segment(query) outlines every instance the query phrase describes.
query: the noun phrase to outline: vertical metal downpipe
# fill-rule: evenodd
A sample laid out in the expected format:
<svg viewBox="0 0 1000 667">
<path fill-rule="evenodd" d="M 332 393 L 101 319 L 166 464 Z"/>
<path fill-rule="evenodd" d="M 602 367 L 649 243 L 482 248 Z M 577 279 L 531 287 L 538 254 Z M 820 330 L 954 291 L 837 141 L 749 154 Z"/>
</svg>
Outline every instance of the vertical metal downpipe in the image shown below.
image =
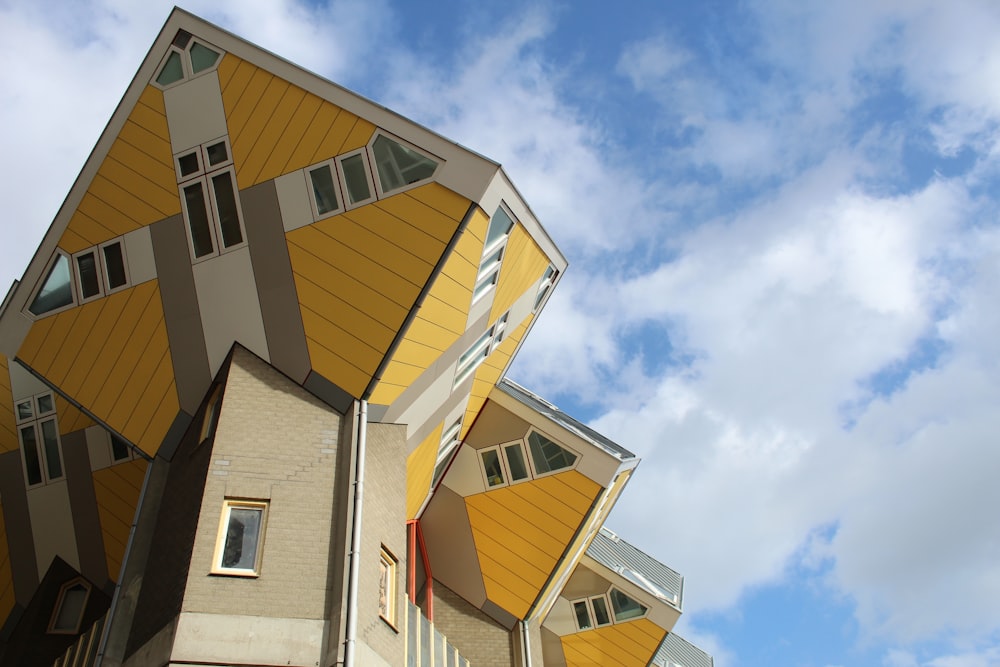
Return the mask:
<svg viewBox="0 0 1000 667">
<path fill-rule="evenodd" d="M 349 556 L 349 573 L 347 597 L 347 616 L 344 661 L 344 667 L 353 667 L 355 658 L 355 647 L 357 632 L 357 607 L 360 564 L 361 536 L 367 424 L 367 400 L 359 400 L 357 412 L 357 448 L 351 542 Z"/>
<path fill-rule="evenodd" d="M 521 622 L 523 657 L 523 667 L 532 667 L 531 654 L 530 649 L 528 627 L 526 621 L 522 620 Z"/>
</svg>

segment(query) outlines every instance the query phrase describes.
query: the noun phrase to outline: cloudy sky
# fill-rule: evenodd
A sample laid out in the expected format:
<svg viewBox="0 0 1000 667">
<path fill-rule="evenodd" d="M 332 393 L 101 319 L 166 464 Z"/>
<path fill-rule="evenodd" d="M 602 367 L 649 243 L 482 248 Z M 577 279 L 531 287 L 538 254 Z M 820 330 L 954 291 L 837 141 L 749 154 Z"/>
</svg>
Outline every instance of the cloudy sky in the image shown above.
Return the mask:
<svg viewBox="0 0 1000 667">
<path fill-rule="evenodd" d="M 1000 307 L 1000 5 L 990 0 L 844 0 L 834 3 L 791 0 L 578 2 L 338 1 L 312 5 L 291 0 L 195 0 L 186 8 L 501 162 L 573 264 L 513 368 L 511 375 L 642 456 L 644 460 L 609 525 L 685 575 L 685 614 L 677 630 L 716 654 L 717 667 L 774 666 L 994 667 L 1000 664 Z M 0 0 L 0 148 L 3 154 L 0 293 L 21 273 L 171 7 L 168 2 Z"/>
</svg>

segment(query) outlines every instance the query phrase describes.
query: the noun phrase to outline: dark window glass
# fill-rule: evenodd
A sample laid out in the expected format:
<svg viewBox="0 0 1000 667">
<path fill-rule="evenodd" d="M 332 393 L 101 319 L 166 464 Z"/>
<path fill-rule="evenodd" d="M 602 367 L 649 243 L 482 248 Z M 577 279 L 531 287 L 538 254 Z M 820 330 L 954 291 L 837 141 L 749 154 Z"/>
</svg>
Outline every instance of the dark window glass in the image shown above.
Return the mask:
<svg viewBox="0 0 1000 667">
<path fill-rule="evenodd" d="M 437 166 L 436 162 L 425 156 L 380 134 L 372 146 L 382 190 L 387 193 L 406 185 L 414 183 L 432 176 Z"/>
<path fill-rule="evenodd" d="M 29 426 L 21 428 L 22 444 L 22 448 L 26 466 L 27 478 L 28 486 L 42 483 L 42 475 L 34 426 Z"/>
<path fill-rule="evenodd" d="M 646 608 L 617 589 L 612 588 L 610 595 L 616 621 L 623 621 L 643 616 L 646 612 Z"/>
<path fill-rule="evenodd" d="M 512 481 L 517 481 L 525 479 L 529 477 L 529 475 L 520 444 L 515 443 L 504 447 L 506 457 Z"/>
<path fill-rule="evenodd" d="M 196 74 L 210 68 L 215 64 L 219 57 L 219 53 L 197 42 L 191 46 L 190 53 L 192 65 L 192 71 Z"/>
<path fill-rule="evenodd" d="M 54 420 L 40 422 L 46 460 L 48 477 L 51 481 L 62 477 L 61 459 L 60 456 L 58 435 L 56 431 L 56 424 Z"/>
<path fill-rule="evenodd" d="M 108 283 L 108 288 L 112 290 L 126 285 L 127 281 L 124 258 L 120 242 L 107 245 L 103 248 L 105 265 L 107 273 Z"/>
<path fill-rule="evenodd" d="M 44 394 L 36 398 L 38 414 L 40 416 L 48 414 L 54 410 L 54 402 L 51 394 Z"/>
<path fill-rule="evenodd" d="M 609 625 L 611 621 L 608 611 L 606 602 L 604 596 L 599 596 L 591 599 L 595 618 L 595 624 L 598 626 Z"/>
<path fill-rule="evenodd" d="M 222 557 L 221 565 L 225 568 L 251 570 L 255 569 L 257 546 L 262 510 L 250 508 L 232 507 L 230 513 L 225 545 Z"/>
<path fill-rule="evenodd" d="M 214 166 L 222 164 L 228 161 L 228 153 L 226 145 L 224 141 L 222 141 L 207 147 L 206 151 L 209 165 Z"/>
<path fill-rule="evenodd" d="M 75 633 L 79 628 L 89 593 L 89 589 L 80 582 L 66 589 L 60 599 L 59 607 L 52 624 L 52 630 L 58 632 Z"/>
<path fill-rule="evenodd" d="M 182 177 L 190 176 L 199 173 L 201 170 L 199 155 L 197 151 L 190 153 L 182 156 L 178 158 L 178 164 L 180 171 Z"/>
<path fill-rule="evenodd" d="M 89 252 L 76 257 L 80 282 L 80 288 L 83 299 L 87 299 L 100 294 L 100 283 L 97 262 L 97 258 L 95 252 Z"/>
<path fill-rule="evenodd" d="M 369 199 L 371 196 L 366 170 L 367 168 L 363 157 L 360 153 L 341 160 L 341 166 L 343 170 L 348 192 L 349 199 L 352 204 Z"/>
<path fill-rule="evenodd" d="M 184 75 L 180 54 L 175 51 L 170 53 L 167 60 L 156 79 L 157 83 L 164 86 L 174 83 L 183 79 Z"/>
<path fill-rule="evenodd" d="M 72 283 L 70 272 L 70 264 L 67 256 L 59 254 L 56 259 L 35 299 L 29 308 L 29 312 L 37 316 L 53 310 L 73 304 Z"/>
<path fill-rule="evenodd" d="M 497 451 L 493 450 L 482 451 L 481 456 L 486 474 L 488 486 L 492 487 L 504 484 L 505 481 L 502 466 Z"/>
<path fill-rule="evenodd" d="M 581 630 L 592 628 L 588 609 L 585 601 L 573 602 L 574 611 L 578 628 Z"/>
<path fill-rule="evenodd" d="M 532 432 L 528 437 L 530 451 L 536 472 L 540 474 L 571 467 L 576 459 L 576 455 L 563 448 L 537 432 Z"/>
<path fill-rule="evenodd" d="M 336 187 L 329 165 L 327 165 L 310 171 L 310 177 L 312 184 L 315 201 L 318 214 L 326 214 L 339 208 L 339 204 L 337 196 Z"/>
<path fill-rule="evenodd" d="M 183 191 L 188 212 L 188 218 L 195 258 L 201 257 L 211 254 L 214 249 L 204 190 L 200 181 L 184 187 Z"/>
<path fill-rule="evenodd" d="M 17 403 L 17 417 L 18 421 L 21 421 L 32 418 L 34 415 L 32 408 L 32 404 L 30 400 Z"/>
<path fill-rule="evenodd" d="M 112 455 L 114 462 L 129 458 L 129 446 L 125 441 L 115 435 L 111 435 L 111 441 Z"/>
<path fill-rule="evenodd" d="M 222 246 L 228 248 L 244 242 L 240 225 L 233 181 L 231 173 L 229 171 L 211 177 L 219 218 L 219 222 L 222 234 Z"/>
</svg>

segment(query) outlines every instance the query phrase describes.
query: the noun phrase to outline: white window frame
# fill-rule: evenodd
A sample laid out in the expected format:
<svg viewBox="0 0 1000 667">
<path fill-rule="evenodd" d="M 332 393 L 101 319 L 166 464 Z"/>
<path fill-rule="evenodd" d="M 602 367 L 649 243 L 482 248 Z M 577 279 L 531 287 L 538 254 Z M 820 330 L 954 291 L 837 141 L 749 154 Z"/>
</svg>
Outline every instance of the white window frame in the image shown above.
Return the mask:
<svg viewBox="0 0 1000 667">
<path fill-rule="evenodd" d="M 372 173 L 372 165 L 366 147 L 358 149 L 339 155 L 334 158 L 343 196 L 342 206 L 346 211 L 369 204 L 377 199 L 377 193 Z M 343 166 L 343 161 L 360 155 L 364 166 L 363 172 L 365 176 L 369 191 L 369 197 L 355 202 L 350 202 L 350 191 L 347 182 L 346 173 Z"/>
<path fill-rule="evenodd" d="M 581 459 L 581 454 L 575 450 L 565 445 L 532 426 L 525 435 L 523 439 L 524 446 L 528 456 L 532 476 L 537 479 L 557 474 L 576 469 Z M 572 465 L 545 472 L 539 472 L 536 467 L 534 458 L 531 454 L 531 450 L 529 438 L 532 433 L 536 433 L 555 444 L 561 448 L 575 455 L 574 461 Z"/>
<path fill-rule="evenodd" d="M 397 136 L 380 129 L 376 131 L 366 147 L 377 193 L 379 199 L 406 191 L 421 186 L 434 180 L 434 175 L 438 173 L 445 161 L 437 156 L 404 140 Z M 374 151 L 374 144 L 379 137 L 383 137 L 415 152 L 437 163 L 436 168 L 429 177 L 410 183 L 388 191 L 384 190 L 378 172 L 378 163 Z M 399 170 L 394 163 L 393 167 Z"/>
<path fill-rule="evenodd" d="M 131 277 L 129 271 L 125 245 L 123 237 L 118 237 L 73 254 L 71 258 L 73 273 L 75 298 L 79 304 L 87 303 L 123 290 L 131 286 Z M 92 253 L 95 257 L 98 285 L 98 293 L 86 298 L 83 293 L 83 281 L 80 273 L 79 258 Z M 115 288 L 110 288 L 110 277 L 105 252 L 105 248 L 118 244 L 120 248 L 125 274 L 125 283 Z"/>
<path fill-rule="evenodd" d="M 309 198 L 314 220 L 317 221 L 343 213 L 345 209 L 345 200 L 342 186 L 335 158 L 305 168 L 303 171 L 309 194 Z M 326 168 L 329 172 L 337 199 L 337 206 L 328 212 L 320 213 L 311 174 L 315 171 Z"/>
<path fill-rule="evenodd" d="M 479 459 L 479 467 L 487 491 L 505 487 L 510 485 L 510 476 L 504 454 L 499 445 L 493 445 L 493 446 L 482 448 L 475 451 Z M 501 470 L 502 480 L 496 484 L 491 484 L 489 477 L 486 471 L 486 465 L 483 458 L 483 454 L 490 451 L 495 452 L 498 458 Z"/>
<path fill-rule="evenodd" d="M 461 443 L 460 435 L 463 421 L 463 417 L 459 417 L 448 429 L 443 432 L 439 445 L 438 453 L 432 478 L 432 487 L 436 484 L 444 474 L 444 468 L 451 457 L 451 455 Z"/>
<path fill-rule="evenodd" d="M 193 263 L 198 263 L 247 246 L 247 235 L 240 197 L 239 188 L 233 161 L 232 149 L 228 136 L 223 136 L 178 153 L 174 155 L 174 163 L 190 254 Z M 210 236 L 213 247 L 213 251 L 200 256 L 196 255 L 189 208 L 184 190 L 196 183 L 200 184 L 206 202 Z M 233 187 L 234 200 L 241 241 L 227 246 L 223 244 L 223 233 L 216 191 L 212 184 L 212 179 L 223 174 L 228 174 Z M 199 170 L 182 176 L 181 172 L 180 159 L 195 153 L 199 160 Z M 209 164 L 209 148 L 224 143 L 227 155 L 227 160 L 214 165 Z"/>
<path fill-rule="evenodd" d="M 506 471 L 508 486 L 533 481 L 533 472 L 529 461 L 529 457 L 523 440 L 515 440 L 498 445 L 502 455 L 501 457 Z M 520 450 L 526 474 L 525 477 L 515 480 L 512 475 L 510 460 L 508 456 L 507 448 L 517 446 Z"/>
<path fill-rule="evenodd" d="M 532 312 L 538 312 L 545 301 L 560 273 L 551 263 L 543 274 L 541 281 L 537 290 Z"/>
<path fill-rule="evenodd" d="M 55 403 L 55 395 L 51 392 L 44 392 L 14 401 L 14 407 L 19 449 L 26 488 L 33 488 L 43 486 L 64 479 L 66 473 Z M 41 479 L 36 482 L 31 482 L 27 466 L 27 460 L 25 456 L 26 446 L 23 432 L 28 429 L 33 431 L 35 452 L 39 466 Z M 51 476 L 49 468 L 51 467 L 44 441 L 43 424 L 52 422 L 52 428 L 55 436 L 59 470 L 59 476 Z M 32 413 L 30 417 L 19 417 L 18 406 L 30 402 Z M 39 402 L 42 397 L 48 398 L 52 403 L 51 409 L 44 411 L 40 410 Z"/>
<path fill-rule="evenodd" d="M 499 276 L 506 253 L 506 247 L 512 233 L 519 223 L 517 219 L 506 205 L 501 201 L 487 226 L 485 244 L 487 243 L 490 228 L 498 212 L 502 210 L 512 223 L 509 229 L 500 237 L 484 247 L 479 267 L 477 271 L 477 279 L 473 291 L 472 303 L 476 303 L 495 288 L 499 280 Z M 493 255 L 498 255 L 494 260 Z"/>
<path fill-rule="evenodd" d="M 75 635 L 79 633 L 93 587 L 85 578 L 77 577 L 61 585 L 47 628 L 47 634 L 66 635 Z M 55 627 L 66 600 L 66 595 L 69 590 L 78 586 L 82 587 L 84 591 L 83 603 L 80 609 L 74 626 L 63 628 Z"/>
<path fill-rule="evenodd" d="M 79 305 L 79 300 L 76 284 L 76 274 L 73 256 L 57 248 L 47 264 L 38 283 L 35 287 L 23 310 L 24 314 L 33 321 L 63 312 Z M 37 314 L 33 313 L 30 309 L 39 296 L 60 257 L 65 258 L 69 265 L 71 303 Z"/>
<path fill-rule="evenodd" d="M 132 279 L 129 266 L 124 237 L 118 237 L 98 245 L 98 253 L 104 281 L 104 286 L 105 295 L 110 295 L 126 289 L 132 286 Z M 106 248 L 117 244 L 120 246 L 125 276 L 125 283 L 117 287 L 110 287 L 110 278 L 105 251 Z"/>
<path fill-rule="evenodd" d="M 534 480 L 575 469 L 581 459 L 581 455 L 573 449 L 566 446 L 533 427 L 531 427 L 523 438 L 505 442 L 476 450 L 479 461 L 481 475 L 487 490 L 491 490 Z M 543 473 L 537 471 L 527 438 L 532 433 L 537 433 L 576 456 L 572 466 L 566 467 Z M 496 450 L 500 461 L 503 478 L 503 483 L 491 485 L 486 470 L 486 466 L 482 456 L 483 452 Z M 517 445 L 525 462 L 527 477 L 516 480 L 512 477 L 509 457 L 506 448 Z"/>
<path fill-rule="evenodd" d="M 201 76 L 209 72 L 216 70 L 226 54 L 223 50 L 190 34 L 187 43 L 183 48 L 174 43 L 172 43 L 158 65 L 149 83 L 160 90 L 165 90 L 181 84 L 193 78 Z M 191 50 L 196 43 L 220 54 L 213 65 L 197 73 L 193 73 L 193 64 L 191 60 Z M 179 54 L 182 67 L 182 76 L 179 80 L 166 84 L 162 84 L 157 81 L 172 52 Z"/>
<path fill-rule="evenodd" d="M 643 604 L 612 584 L 604 593 L 589 596 L 570 600 L 570 608 L 577 631 L 586 631 L 617 624 L 629 622 L 647 617 L 649 612 L 649 607 Z M 622 620 L 618 619 L 611 600 L 611 591 L 617 591 L 645 609 L 642 615 Z M 598 624 L 593 605 L 594 599 L 602 599 L 608 619 L 607 623 Z M 582 603 L 586 605 L 590 626 L 586 628 L 581 627 L 576 612 L 576 605 Z"/>
<path fill-rule="evenodd" d="M 237 577 L 256 578 L 260 575 L 269 505 L 269 501 L 263 500 L 251 500 L 227 498 L 223 503 L 216 543 L 212 561 L 211 574 Z M 252 568 L 243 568 L 227 567 L 222 564 L 227 539 L 229 531 L 230 516 L 233 509 L 248 509 L 260 511 L 260 516 L 254 556 L 254 563 Z"/>
<path fill-rule="evenodd" d="M 396 629 L 397 621 L 398 571 L 398 560 L 385 546 L 381 544 L 379 563 L 379 598 L 378 605 L 380 618 Z"/>
</svg>

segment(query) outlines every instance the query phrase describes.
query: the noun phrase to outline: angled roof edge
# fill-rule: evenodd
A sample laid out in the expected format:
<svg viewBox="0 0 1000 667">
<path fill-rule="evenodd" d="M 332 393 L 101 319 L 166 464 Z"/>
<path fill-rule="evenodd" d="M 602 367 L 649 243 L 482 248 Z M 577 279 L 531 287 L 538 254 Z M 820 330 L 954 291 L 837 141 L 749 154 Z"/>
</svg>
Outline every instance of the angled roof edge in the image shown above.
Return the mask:
<svg viewBox="0 0 1000 667">
<path fill-rule="evenodd" d="M 676 634 L 669 631 L 654 656 L 652 664 L 658 667 L 714 667 L 714 658 L 702 649 Z"/>
<path fill-rule="evenodd" d="M 683 577 L 675 571 L 624 540 L 606 527 L 602 527 L 595 536 L 587 550 L 586 555 L 598 563 L 681 612 L 683 603 Z"/>
<path fill-rule="evenodd" d="M 511 397 L 599 448 L 620 461 L 625 462 L 634 461 L 638 464 L 638 457 L 633 453 L 567 414 L 553 404 L 506 377 L 502 377 L 496 386 L 498 390 Z"/>
</svg>

